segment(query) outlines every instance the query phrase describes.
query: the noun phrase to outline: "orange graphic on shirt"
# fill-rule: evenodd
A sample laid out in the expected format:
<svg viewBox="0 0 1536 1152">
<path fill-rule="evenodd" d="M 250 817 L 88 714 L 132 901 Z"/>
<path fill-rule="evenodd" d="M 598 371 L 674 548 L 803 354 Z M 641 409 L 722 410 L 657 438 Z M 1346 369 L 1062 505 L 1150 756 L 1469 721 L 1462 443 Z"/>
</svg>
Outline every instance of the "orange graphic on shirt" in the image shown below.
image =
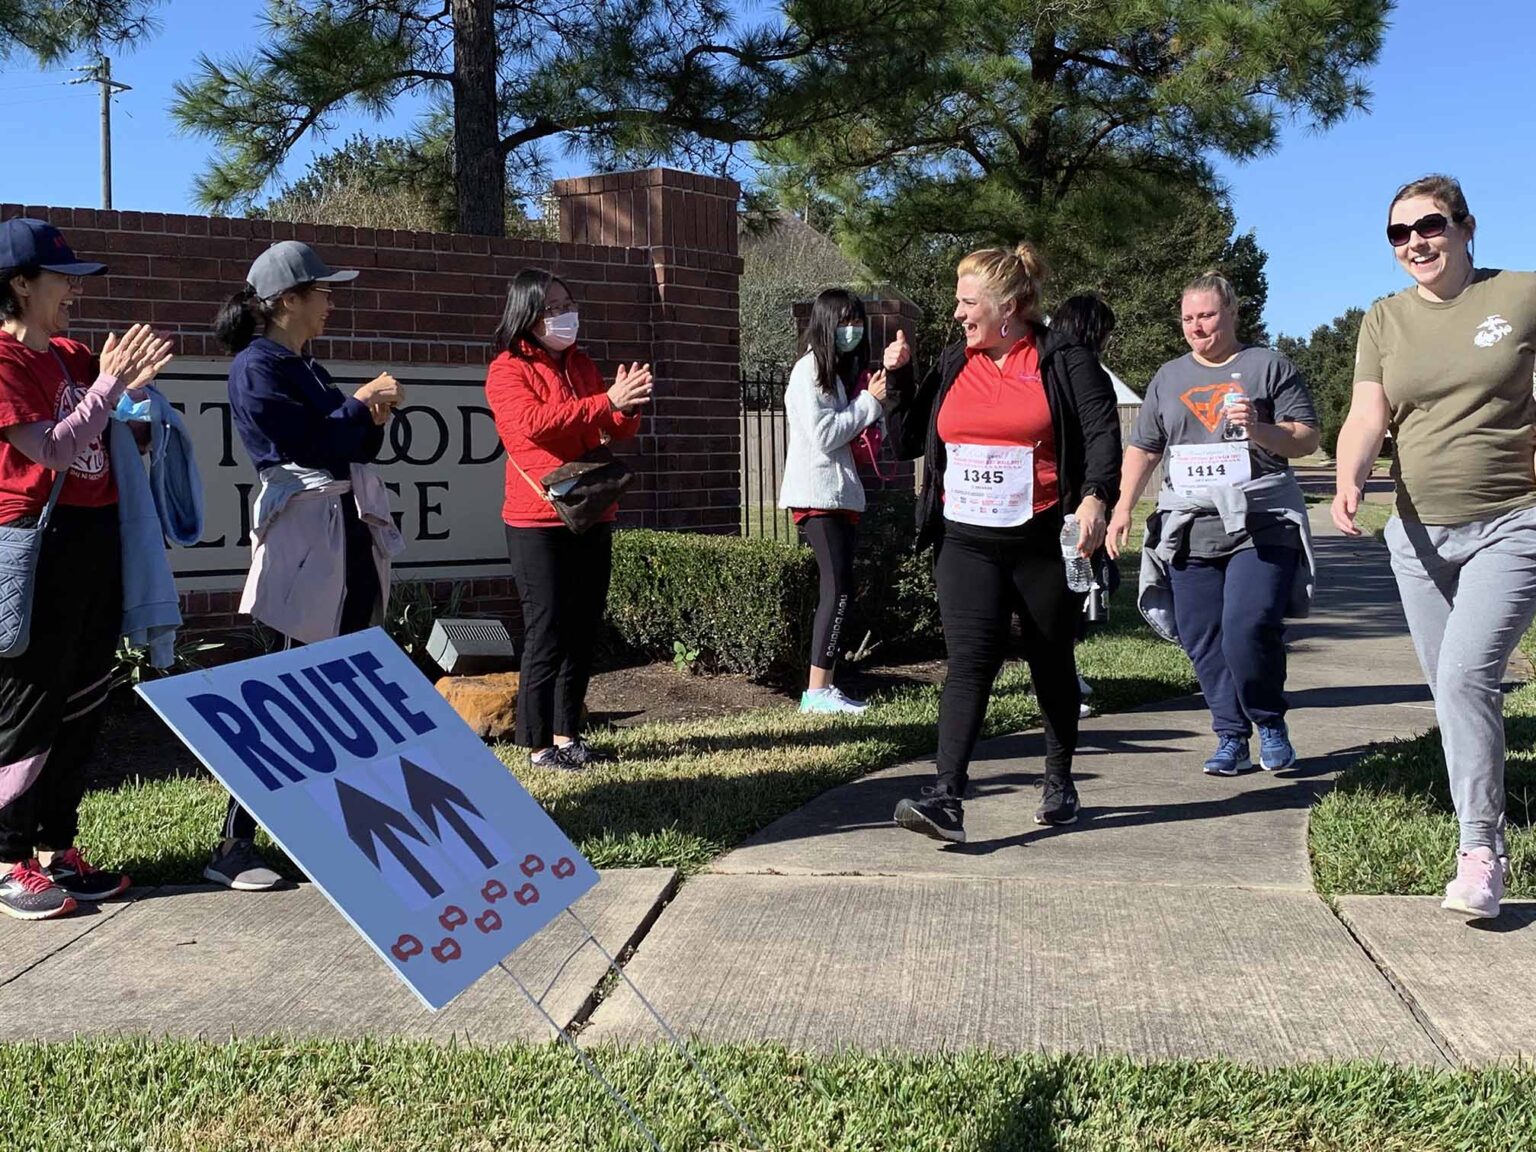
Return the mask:
<svg viewBox="0 0 1536 1152">
<path fill-rule="evenodd" d="M 1216 433 L 1223 423 L 1223 400 L 1229 393 L 1242 393 L 1242 386 L 1234 380 L 1222 383 L 1203 385 L 1188 390 L 1180 396 L 1180 400 L 1196 417 L 1209 432 Z"/>
</svg>

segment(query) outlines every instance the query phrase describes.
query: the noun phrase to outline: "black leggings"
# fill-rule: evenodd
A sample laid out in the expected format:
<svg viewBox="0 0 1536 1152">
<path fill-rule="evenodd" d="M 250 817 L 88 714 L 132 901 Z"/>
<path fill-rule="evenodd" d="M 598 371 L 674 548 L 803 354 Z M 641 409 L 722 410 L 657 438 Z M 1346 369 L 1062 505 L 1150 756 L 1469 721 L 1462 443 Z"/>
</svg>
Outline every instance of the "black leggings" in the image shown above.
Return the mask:
<svg viewBox="0 0 1536 1152">
<path fill-rule="evenodd" d="M 79 823 L 79 807 L 87 785 L 86 767 L 100 729 L 122 623 L 122 592 L 118 508 L 114 505 L 98 508 L 57 505 L 43 537 L 37 564 L 29 646 L 20 656 L 0 660 L 0 857 L 0 866 L 30 859 L 40 849 L 61 851 L 74 845 Z"/>
<path fill-rule="evenodd" d="M 854 586 L 853 562 L 857 533 L 856 523 L 843 516 L 815 516 L 803 521 L 799 528 L 816 555 L 820 579 L 819 600 L 812 633 L 811 665 L 829 671 L 835 667 L 840 651 L 840 642 L 851 604 Z"/>
<path fill-rule="evenodd" d="M 373 539 L 371 531 L 357 513 L 355 500 L 345 495 L 341 501 L 345 534 L 345 558 L 346 586 L 338 635 L 347 635 L 370 628 L 382 596 L 387 610 L 387 596 L 380 587 L 373 554 Z M 226 839 L 254 839 L 257 826 L 254 818 L 232 795 L 227 806 L 223 834 Z M 284 650 L 302 646 L 302 642 L 284 636 L 280 647 Z"/>
<path fill-rule="evenodd" d="M 604 620 L 612 567 L 612 524 L 602 523 L 577 536 L 564 526 L 544 528 L 506 528 L 509 557 L 521 604 L 524 627 L 523 648 L 516 706 L 516 743 L 532 749 L 548 748 L 557 734 L 574 738 L 582 736 L 582 713 Z"/>
<path fill-rule="evenodd" d="M 1077 622 L 1083 608 L 1083 594 L 1068 590 L 1059 543 L 1062 513 L 1056 508 L 1037 515 L 1018 534 L 988 538 L 950 528 L 939 546 L 934 571 L 949 663 L 939 716 L 938 785 L 953 796 L 964 796 L 969 764 L 984 722 L 990 691 L 1005 658 L 1012 615 L 1018 610 L 1025 656 L 1044 718 L 1046 773 L 1069 776 L 1078 733 L 1080 694 L 1073 653 Z"/>
</svg>

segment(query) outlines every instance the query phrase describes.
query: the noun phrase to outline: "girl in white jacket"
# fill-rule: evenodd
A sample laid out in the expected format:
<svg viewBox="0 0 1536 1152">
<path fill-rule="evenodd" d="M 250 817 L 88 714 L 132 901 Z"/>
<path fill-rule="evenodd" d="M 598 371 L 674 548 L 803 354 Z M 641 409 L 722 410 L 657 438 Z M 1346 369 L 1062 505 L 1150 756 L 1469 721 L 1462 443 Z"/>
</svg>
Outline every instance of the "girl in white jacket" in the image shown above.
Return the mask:
<svg viewBox="0 0 1536 1152">
<path fill-rule="evenodd" d="M 865 374 L 870 357 L 866 315 L 860 299 L 845 290 L 822 291 L 814 303 L 807 333 L 808 350 L 792 369 L 786 392 L 788 450 L 778 507 L 789 510 L 817 559 L 820 576 L 820 597 L 814 625 L 808 688 L 801 698 L 801 712 L 862 713 L 866 706 L 843 695 L 833 684 L 834 669 L 853 591 L 853 560 L 858 519 L 865 507 L 865 493 L 854 462 L 852 443 L 882 418 L 886 396 L 885 371 Z"/>
</svg>

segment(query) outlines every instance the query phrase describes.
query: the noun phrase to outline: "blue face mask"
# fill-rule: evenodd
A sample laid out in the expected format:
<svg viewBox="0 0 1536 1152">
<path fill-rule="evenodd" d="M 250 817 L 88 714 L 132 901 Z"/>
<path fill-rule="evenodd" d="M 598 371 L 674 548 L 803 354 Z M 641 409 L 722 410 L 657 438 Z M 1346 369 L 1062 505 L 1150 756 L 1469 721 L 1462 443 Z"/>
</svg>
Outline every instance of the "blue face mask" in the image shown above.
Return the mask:
<svg viewBox="0 0 1536 1152">
<path fill-rule="evenodd" d="M 864 327 L 860 325 L 843 325 L 836 328 L 835 339 L 837 351 L 845 354 L 851 352 L 859 346 L 864 336 Z"/>
</svg>

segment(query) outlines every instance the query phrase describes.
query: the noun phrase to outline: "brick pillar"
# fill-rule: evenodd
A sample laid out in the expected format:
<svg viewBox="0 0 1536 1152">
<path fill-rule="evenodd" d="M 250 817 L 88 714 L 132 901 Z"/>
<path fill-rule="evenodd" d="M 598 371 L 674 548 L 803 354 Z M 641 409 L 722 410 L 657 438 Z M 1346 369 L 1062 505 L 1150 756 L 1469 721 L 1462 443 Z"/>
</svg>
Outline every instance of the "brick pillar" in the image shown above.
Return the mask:
<svg viewBox="0 0 1536 1152">
<path fill-rule="evenodd" d="M 904 330 L 916 358 L 915 334 L 923 317 L 923 311 L 917 304 L 898 294 L 874 295 L 862 297 L 867 319 L 868 334 L 871 345 L 871 371 L 879 367 L 885 346 L 894 339 L 898 330 Z M 861 465 L 860 474 L 868 497 L 872 499 L 887 491 L 913 492 L 916 485 L 915 461 L 897 461 L 888 448 L 882 455 L 881 466 L 886 475 L 884 481 L 867 467 Z M 797 347 L 803 347 L 813 301 L 808 300 L 795 303 L 793 310 L 797 328 Z"/>
<path fill-rule="evenodd" d="M 663 168 L 559 180 L 551 188 L 558 201 L 560 240 L 566 243 L 632 247 L 634 260 L 651 265 L 654 292 L 649 307 L 651 364 L 657 380 L 655 396 L 633 458 L 639 480 L 625 500 L 627 523 L 656 528 L 736 533 L 740 530 L 740 412 L 738 284 L 742 266 L 737 247 L 737 214 L 741 187 L 733 181 Z"/>
</svg>

